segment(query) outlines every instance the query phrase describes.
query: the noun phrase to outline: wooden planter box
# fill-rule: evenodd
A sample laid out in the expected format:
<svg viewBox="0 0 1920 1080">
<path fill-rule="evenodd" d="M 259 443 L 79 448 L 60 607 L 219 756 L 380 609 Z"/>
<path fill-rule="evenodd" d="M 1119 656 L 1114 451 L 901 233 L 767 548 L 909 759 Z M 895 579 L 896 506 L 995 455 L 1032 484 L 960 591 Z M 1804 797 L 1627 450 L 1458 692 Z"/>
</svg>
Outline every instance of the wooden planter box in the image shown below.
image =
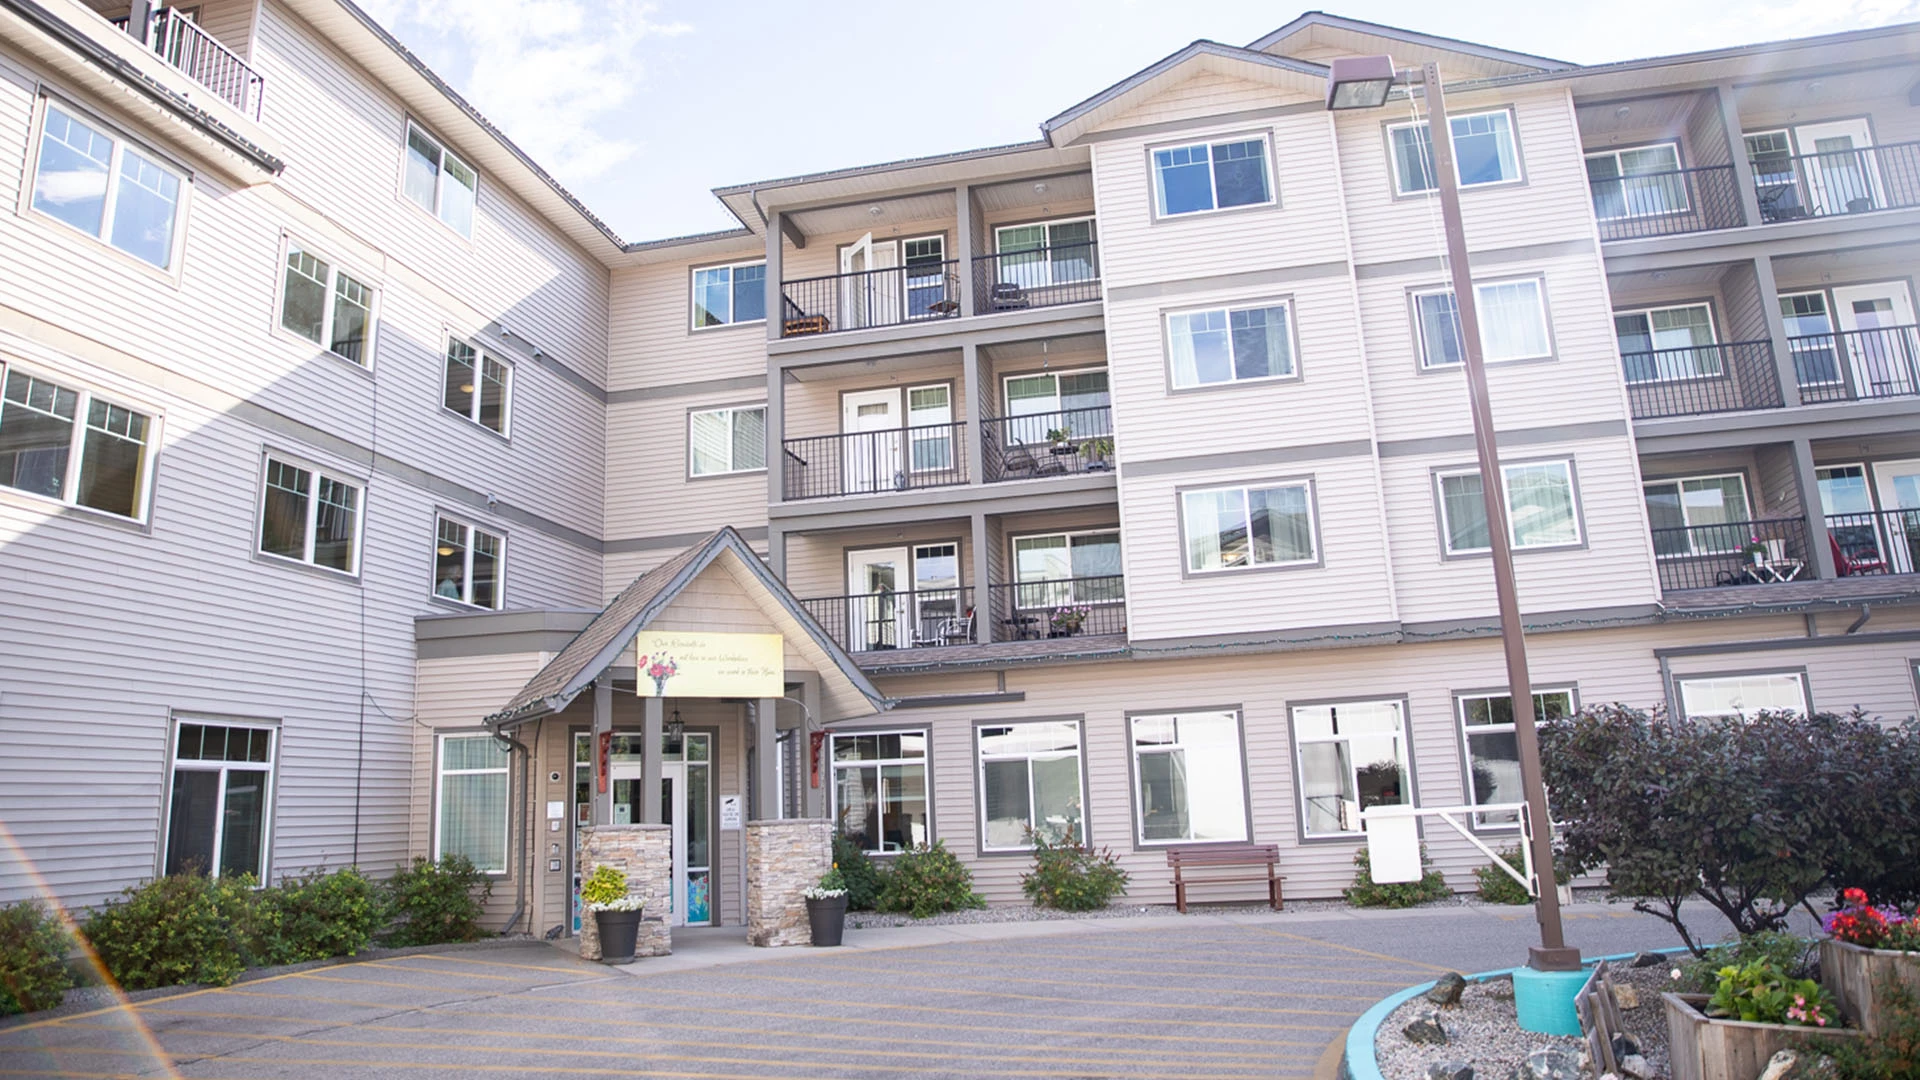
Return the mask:
<svg viewBox="0 0 1920 1080">
<path fill-rule="evenodd" d="M 1662 993 L 1669 1036 L 1670 1071 L 1672 1080 L 1752 1080 L 1764 1071 L 1772 1055 L 1804 1041 L 1837 1041 L 1864 1037 L 1864 1033 L 1856 1029 L 1836 1030 L 1708 1018 L 1702 1011 L 1710 998 L 1706 995 Z"/>
<path fill-rule="evenodd" d="M 1878 1034 L 1889 1022 L 1888 1007 L 1879 991 L 1883 984 L 1894 982 L 1903 984 L 1916 995 L 1920 997 L 1920 953 L 1871 949 L 1829 938 L 1820 942 L 1821 983 L 1836 999 L 1843 1014 L 1870 1034 Z"/>
</svg>

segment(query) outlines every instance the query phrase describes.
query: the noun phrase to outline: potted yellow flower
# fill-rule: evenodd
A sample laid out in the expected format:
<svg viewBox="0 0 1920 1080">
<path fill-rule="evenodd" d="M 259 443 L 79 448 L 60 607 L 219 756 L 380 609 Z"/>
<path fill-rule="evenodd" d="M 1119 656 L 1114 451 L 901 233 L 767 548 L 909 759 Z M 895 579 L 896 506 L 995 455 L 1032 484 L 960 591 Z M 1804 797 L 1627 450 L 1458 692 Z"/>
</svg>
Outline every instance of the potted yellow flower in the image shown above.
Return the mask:
<svg viewBox="0 0 1920 1080">
<path fill-rule="evenodd" d="M 808 888 L 804 892 L 809 914 L 812 946 L 838 946 L 842 943 L 848 891 L 844 878 L 835 862 L 817 885 Z"/>
<path fill-rule="evenodd" d="M 626 874 L 610 864 L 599 864 L 582 884 L 581 895 L 585 908 L 595 918 L 602 963 L 631 963 L 635 957 L 638 929 L 648 897 L 629 895 Z"/>
</svg>

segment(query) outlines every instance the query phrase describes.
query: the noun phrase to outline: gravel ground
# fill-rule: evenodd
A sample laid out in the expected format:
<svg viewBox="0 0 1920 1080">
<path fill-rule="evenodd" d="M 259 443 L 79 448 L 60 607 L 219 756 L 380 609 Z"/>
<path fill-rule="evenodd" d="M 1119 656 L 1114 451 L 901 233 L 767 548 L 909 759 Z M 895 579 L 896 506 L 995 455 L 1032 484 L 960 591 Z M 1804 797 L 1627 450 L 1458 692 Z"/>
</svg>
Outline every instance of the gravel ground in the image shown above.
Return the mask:
<svg viewBox="0 0 1920 1080">
<path fill-rule="evenodd" d="M 1378 1064 L 1386 1080 L 1424 1080 L 1430 1063 L 1464 1061 L 1472 1066 L 1477 1080 L 1506 1080 L 1535 1049 L 1562 1047 L 1577 1055 L 1585 1051 L 1584 1039 L 1522 1032 L 1517 1026 L 1511 979 L 1502 978 L 1468 985 L 1458 1007 L 1438 1010 L 1449 1040 L 1445 1046 L 1412 1043 L 1401 1031 L 1426 1010 L 1437 1008 L 1420 995 L 1396 1009 L 1381 1026 L 1375 1042 Z M 1670 1075 L 1666 1031 L 1659 995 L 1669 983 L 1667 964 L 1638 969 L 1617 965 L 1609 969 L 1616 985 L 1631 985 L 1638 994 L 1639 1006 L 1621 1011 L 1628 1033 L 1638 1042 L 1652 1074 L 1647 1080 L 1665 1080 Z"/>
<path fill-rule="evenodd" d="M 908 915 L 858 911 L 848 912 L 846 925 L 851 929 L 895 927 L 914 925 L 958 925 L 1074 919 L 1101 919 L 1173 915 L 1178 913 L 1172 904 L 1143 905 L 1117 904 L 1105 908 L 1084 912 L 1066 912 L 1026 905 L 1010 905 L 945 913 L 917 920 Z M 1266 902 L 1245 903 L 1197 903 L 1189 905 L 1191 911 L 1210 913 L 1244 913 L 1270 910 Z M 1344 899 L 1286 900 L 1285 910 L 1310 912 L 1348 909 L 1352 907 Z M 1421 908 L 1443 908 L 1469 906 L 1488 906 L 1477 894 L 1466 893 L 1415 906 Z M 1603 889 L 1575 889 L 1576 902 L 1602 902 L 1605 898 Z"/>
</svg>

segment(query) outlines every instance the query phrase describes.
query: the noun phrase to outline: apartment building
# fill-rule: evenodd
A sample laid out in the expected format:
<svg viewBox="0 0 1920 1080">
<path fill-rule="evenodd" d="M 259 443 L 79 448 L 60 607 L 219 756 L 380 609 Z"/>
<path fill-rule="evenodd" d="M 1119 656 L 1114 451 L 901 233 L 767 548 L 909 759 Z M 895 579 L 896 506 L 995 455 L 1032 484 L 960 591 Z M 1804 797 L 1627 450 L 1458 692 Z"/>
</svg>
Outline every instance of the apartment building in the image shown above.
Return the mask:
<svg viewBox="0 0 1920 1080">
<path fill-rule="evenodd" d="M 173 155 L 204 154 L 171 287 L 22 198 L 8 235 L 47 237 L 34 259 L 125 273 L 104 320 L 15 259 L 7 361 L 167 424 L 132 525 L 2 488 L 6 573 L 59 598 L 6 609 L 34 647 L 0 661 L 0 728 L 35 752 L 0 791 L 25 850 L 73 898 L 165 868 L 169 813 L 191 815 L 205 757 L 181 756 L 181 731 L 274 731 L 270 873 L 339 858 L 343 824 L 359 822 L 363 865 L 458 850 L 495 872 L 498 922 L 534 932 L 574 933 L 575 830 L 608 821 L 671 824 L 673 920 L 738 925 L 749 890 L 745 822 L 824 817 L 879 857 L 937 839 L 964 858 L 990 901 L 1017 901 L 1032 832 L 1076 835 L 1120 854 L 1138 901 L 1169 901 L 1166 849 L 1221 841 L 1280 844 L 1290 896 L 1332 896 L 1349 881 L 1366 806 L 1511 804 L 1518 787 L 1486 533 L 1421 97 L 1339 114 L 1325 109 L 1327 59 L 1380 53 L 1443 70 L 1537 692 L 1547 714 L 1611 700 L 1714 716 L 1774 707 L 1914 715 L 1920 645 L 1920 343 L 1912 297 L 1920 240 L 1920 25 L 1588 67 L 1311 12 L 1245 47 L 1201 41 L 1049 118 L 1034 142 L 716 189 L 739 229 L 622 244 L 340 0 L 262 0 L 225 45 L 264 82 L 258 121 L 232 109 L 220 123 L 284 165 L 228 182 L 233 150 L 181 148 L 177 121 L 148 125 Z M 673 696 L 634 643 L 718 633 L 777 635 L 783 690 Z M 281 330 L 294 245 L 375 295 L 372 370 Z M 266 550 L 279 462 L 360 494 L 365 571 L 328 569 L 333 533 L 311 528 L 301 567 Z M 128 101 L 13 42 L 19 139 L 30 179 L 52 103 Z M 181 346 L 162 293 L 135 315 L 140 288 L 228 298 L 209 312 L 228 362 Z M 65 553 L 93 549 L 122 564 L 178 628 L 156 633 Z M 54 808 L 76 788 L 99 795 L 127 826 L 93 840 Z M 77 12 L 70 23 L 178 82 L 188 70 Z M 1481 856 L 1450 832 L 1425 837 L 1437 865 L 1463 889 Z M 488 430 L 487 364 L 510 373 L 512 430 Z M 1510 812 L 1469 815 L 1498 844 L 1517 836 Z M 505 572 L 483 571 L 481 535 L 508 546 Z M 277 582 L 322 613 L 279 617 Z M 8 16 L 52 0 L 0 0 Z"/>
</svg>

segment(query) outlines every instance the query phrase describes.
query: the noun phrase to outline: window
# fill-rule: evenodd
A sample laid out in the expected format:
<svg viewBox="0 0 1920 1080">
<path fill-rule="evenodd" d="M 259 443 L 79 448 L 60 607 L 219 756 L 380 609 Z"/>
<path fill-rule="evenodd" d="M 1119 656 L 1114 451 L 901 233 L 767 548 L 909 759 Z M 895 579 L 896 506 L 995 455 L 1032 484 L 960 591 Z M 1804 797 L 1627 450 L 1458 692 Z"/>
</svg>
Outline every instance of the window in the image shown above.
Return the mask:
<svg viewBox="0 0 1920 1080">
<path fill-rule="evenodd" d="M 1705 303 L 1614 314 L 1614 328 L 1628 383 L 1639 383 L 1719 376 L 1725 372 L 1716 344 L 1710 311 Z"/>
<path fill-rule="evenodd" d="M 951 388 L 947 383 L 907 388 L 907 418 L 911 469 L 916 472 L 949 470 L 954 467 L 954 428 L 952 419 Z"/>
<path fill-rule="evenodd" d="M 465 855 L 480 872 L 498 874 L 506 872 L 509 817 L 509 752 L 492 734 L 444 735 L 440 738 L 434 859 Z"/>
<path fill-rule="evenodd" d="M 1552 356 L 1542 284 L 1538 278 L 1474 284 L 1483 358 L 1490 363 Z M 1457 306 L 1450 287 L 1413 293 L 1422 366 L 1427 369 L 1455 366 L 1463 361 Z"/>
<path fill-rule="evenodd" d="M 1167 315 L 1173 386 L 1179 388 L 1291 376 L 1295 372 L 1288 302 L 1258 307 L 1216 309 Z"/>
<path fill-rule="evenodd" d="M 281 326 L 346 359 L 366 367 L 372 359 L 368 347 L 371 331 L 372 291 L 368 286 L 297 244 L 289 241 L 282 293 Z"/>
<path fill-rule="evenodd" d="M 1794 672 L 1687 678 L 1678 679 L 1683 713 L 1691 718 L 1733 717 L 1748 719 L 1761 712 L 1790 712 L 1805 715 L 1810 709 L 1803 675 Z"/>
<path fill-rule="evenodd" d="M 1015 608 L 1023 610 L 1051 608 L 1067 605 L 1118 604 L 1124 600 L 1124 584 L 1119 533 L 1112 530 L 1015 537 L 1013 547 L 1016 573 Z"/>
<path fill-rule="evenodd" d="M 1270 486 L 1209 489 L 1182 493 L 1188 571 L 1201 572 L 1261 566 L 1294 565 L 1314 562 L 1317 556 L 1308 483 L 1303 481 Z"/>
<path fill-rule="evenodd" d="M 1267 166 L 1267 142 L 1264 136 L 1251 139 L 1209 144 L 1205 143 L 1156 150 L 1152 154 L 1158 211 L 1161 216 L 1171 216 L 1243 206 L 1265 204 L 1273 201 Z"/>
<path fill-rule="evenodd" d="M 1104 369 L 1010 376 L 1003 381 L 1008 421 L 1005 428 L 1008 445 L 1037 445 L 1047 442 L 1047 431 L 1065 429 L 1074 440 L 1112 435 L 1108 372 Z"/>
<path fill-rule="evenodd" d="M 1361 702 L 1295 707 L 1292 712 L 1304 835 L 1308 837 L 1361 833 L 1360 811 L 1377 805 L 1412 805 L 1407 741 L 1401 701 L 1367 701 Z"/>
<path fill-rule="evenodd" d="M 1796 382 L 1802 387 L 1841 385 L 1843 381 L 1826 294 L 1821 292 L 1779 296 L 1779 304 L 1796 370 Z"/>
<path fill-rule="evenodd" d="M 927 764 L 928 734 L 924 731 L 861 734 L 837 734 L 832 736 L 834 812 L 838 832 L 871 854 L 895 853 L 931 843 Z"/>
<path fill-rule="evenodd" d="M 462 341 L 451 340 L 448 347 L 443 401 L 445 408 L 498 434 L 507 435 L 512 368 Z"/>
<path fill-rule="evenodd" d="M 266 460 L 266 475 L 258 549 L 262 553 L 356 575 L 358 569 L 361 498 L 361 486 L 269 456 Z"/>
<path fill-rule="evenodd" d="M 1458 183 L 1461 188 L 1518 181 L 1522 178 L 1513 133 L 1511 116 L 1506 110 L 1448 117 Z M 1402 196 L 1437 190 L 1438 184 L 1432 161 L 1431 135 L 1426 121 L 1391 126 L 1387 129 L 1393 157 L 1396 192 Z"/>
<path fill-rule="evenodd" d="M 471 237 L 476 199 L 477 176 L 473 169 L 431 137 L 408 123 L 404 191 L 411 200 L 465 237 Z"/>
<path fill-rule="evenodd" d="M 485 609 L 500 609 L 503 598 L 504 538 L 444 517 L 437 517 L 437 534 L 434 596 Z"/>
<path fill-rule="evenodd" d="M 272 728 L 182 721 L 177 724 L 168 819 L 165 873 L 174 874 L 197 869 L 212 877 L 248 875 L 264 881 L 271 805 L 270 792 L 275 756 L 275 733 Z"/>
<path fill-rule="evenodd" d="M 1757 185 L 1792 184 L 1795 180 L 1792 149 L 1788 132 L 1782 130 L 1747 134 L 1743 136 Z"/>
<path fill-rule="evenodd" d="M 1515 550 L 1576 545 L 1582 540 L 1575 510 L 1570 460 L 1502 466 L 1511 544 Z M 1437 474 L 1446 551 L 1450 555 L 1491 550 L 1481 479 L 1478 470 Z"/>
<path fill-rule="evenodd" d="M 763 470 L 765 466 L 765 442 L 766 434 L 765 405 L 698 411 L 690 415 L 690 475 L 705 476 Z"/>
<path fill-rule="evenodd" d="M 1752 519 L 1743 475 L 1731 474 L 1648 482 L 1643 487 L 1656 555 L 1661 557 L 1737 553 L 1750 538 L 1745 525 Z"/>
<path fill-rule="evenodd" d="M 1469 775 L 1468 795 L 1471 806 L 1524 802 L 1511 698 L 1510 694 L 1479 694 L 1458 697 L 1459 718 Z M 1553 689 L 1534 692 L 1536 722 L 1569 717 L 1574 711 L 1571 689 Z M 1518 827 L 1519 817 L 1515 810 L 1475 814 L 1475 826 Z"/>
<path fill-rule="evenodd" d="M 1036 722 L 981 727 L 978 731 L 982 801 L 982 850 L 1025 850 L 1033 847 L 1029 832 L 1052 843 L 1084 841 L 1080 726 L 1074 722 Z"/>
<path fill-rule="evenodd" d="M 958 311 L 958 285 L 957 276 L 950 285 L 944 253 L 944 235 L 906 239 L 901 242 L 907 305 L 906 314 L 910 320 L 952 314 Z"/>
<path fill-rule="evenodd" d="M 32 208 L 163 270 L 170 267 L 183 182 L 180 174 L 94 125 L 84 122 L 60 105 L 46 103 L 32 199 Z"/>
<path fill-rule="evenodd" d="M 693 273 L 692 326 L 697 329 L 765 320 L 766 288 L 765 284 L 766 266 L 763 261 L 697 269 Z"/>
<path fill-rule="evenodd" d="M 994 231 L 1000 282 L 1010 282 L 1023 288 L 1038 288 L 1053 285 L 1094 281 L 1099 277 L 1095 255 L 1095 228 L 1093 218 L 1075 220 L 1000 227 Z"/>
<path fill-rule="evenodd" d="M 152 417 L 109 401 L 85 390 L 71 388 L 15 367 L 5 367 L 4 395 L 0 395 L 0 485 L 126 518 L 141 519 L 146 513 Z"/>
<path fill-rule="evenodd" d="M 1238 711 L 1136 716 L 1130 719 L 1136 786 L 1137 837 L 1144 844 L 1190 841 L 1246 841 L 1248 833 Z"/>
<path fill-rule="evenodd" d="M 1596 216 L 1604 220 L 1681 213 L 1689 209 L 1687 186 L 1678 175 L 1680 162 L 1677 144 L 1669 143 L 1631 149 L 1586 154 L 1586 169 Z"/>
</svg>

